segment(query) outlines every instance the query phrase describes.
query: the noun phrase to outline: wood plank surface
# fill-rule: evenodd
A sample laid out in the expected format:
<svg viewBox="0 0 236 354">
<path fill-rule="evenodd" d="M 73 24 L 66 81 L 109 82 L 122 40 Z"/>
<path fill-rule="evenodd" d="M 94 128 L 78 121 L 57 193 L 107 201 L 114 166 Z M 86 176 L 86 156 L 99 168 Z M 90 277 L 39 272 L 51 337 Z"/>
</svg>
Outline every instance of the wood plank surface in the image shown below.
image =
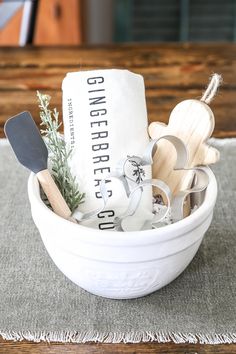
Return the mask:
<svg viewBox="0 0 236 354">
<path fill-rule="evenodd" d="M 39 47 L 29 48 L 0 48 L 0 135 L 3 136 L 3 125 L 6 118 L 23 110 L 30 110 L 38 122 L 38 110 L 35 95 L 37 89 L 52 95 L 52 105 L 57 107 L 61 112 L 61 81 L 68 71 L 86 70 L 102 68 L 126 68 L 144 76 L 146 88 L 148 114 L 150 122 L 157 120 L 167 122 L 171 110 L 181 100 L 189 98 L 199 98 L 208 81 L 209 76 L 214 72 L 220 72 L 224 78 L 224 83 L 217 98 L 213 102 L 211 107 L 214 111 L 216 119 L 216 126 L 214 135 L 218 137 L 230 137 L 236 135 L 236 102 L 235 98 L 236 90 L 236 45 L 230 44 L 217 45 L 213 44 L 182 44 L 162 44 L 158 45 L 131 45 L 87 47 L 43 48 Z"/>
<path fill-rule="evenodd" d="M 236 44 L 154 44 L 142 45 L 129 45 L 90 47 L 43 48 L 39 47 L 30 48 L 0 48 L 0 136 L 3 137 L 3 126 L 6 119 L 11 116 L 24 110 L 30 110 L 39 124 L 39 117 L 35 93 L 37 89 L 52 96 L 52 107 L 56 106 L 61 113 L 61 81 L 68 71 L 86 70 L 102 68 L 125 68 L 143 75 L 145 80 L 149 122 L 157 120 L 167 122 L 170 112 L 177 103 L 188 98 L 200 98 L 202 92 L 208 81 L 209 76 L 214 72 L 221 73 L 225 80 L 218 96 L 211 106 L 215 114 L 216 123 L 215 136 L 222 137 L 236 136 Z M 81 344 L 40 343 L 4 341 L 0 338 L 0 353 L 18 353 L 46 353 L 95 353 L 124 353 L 149 354 L 154 353 L 167 354 L 171 353 L 182 354 L 211 354 L 236 353 L 236 344 L 212 345 L 164 343 L 112 344 L 91 343 Z"/>
</svg>

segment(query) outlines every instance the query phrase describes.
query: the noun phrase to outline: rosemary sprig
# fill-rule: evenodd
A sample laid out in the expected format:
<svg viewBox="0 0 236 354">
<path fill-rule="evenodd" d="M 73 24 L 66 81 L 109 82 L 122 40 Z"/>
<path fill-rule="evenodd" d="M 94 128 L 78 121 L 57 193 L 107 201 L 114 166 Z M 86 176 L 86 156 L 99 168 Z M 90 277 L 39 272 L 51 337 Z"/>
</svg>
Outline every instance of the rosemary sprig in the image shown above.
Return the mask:
<svg viewBox="0 0 236 354">
<path fill-rule="evenodd" d="M 75 176 L 72 175 L 70 167 L 68 163 L 72 150 L 67 148 L 66 144 L 59 132 L 60 124 L 58 118 L 59 114 L 55 107 L 52 112 L 49 108 L 51 96 L 44 94 L 42 94 L 37 90 L 38 105 L 39 103 L 41 121 L 40 125 L 44 127 L 44 129 L 41 129 L 41 133 L 46 137 L 46 141 L 45 141 L 49 151 L 49 159 L 51 166 L 52 170 L 52 174 L 57 185 L 61 193 L 68 205 L 72 212 L 78 207 L 78 205 L 84 202 L 85 194 L 80 192 Z"/>
</svg>

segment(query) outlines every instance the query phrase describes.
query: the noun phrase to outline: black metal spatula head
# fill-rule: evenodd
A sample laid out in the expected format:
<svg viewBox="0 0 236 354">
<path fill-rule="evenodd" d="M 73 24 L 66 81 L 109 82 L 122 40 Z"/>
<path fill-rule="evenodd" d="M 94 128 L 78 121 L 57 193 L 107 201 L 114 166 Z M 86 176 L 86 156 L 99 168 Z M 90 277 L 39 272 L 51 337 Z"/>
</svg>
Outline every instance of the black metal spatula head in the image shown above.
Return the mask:
<svg viewBox="0 0 236 354">
<path fill-rule="evenodd" d="M 16 156 L 20 163 L 35 173 L 37 173 L 43 170 L 47 169 L 48 151 L 46 146 L 34 121 L 30 113 L 28 112 L 23 112 L 7 120 L 4 127 L 5 133 L 13 149 Z"/>
</svg>

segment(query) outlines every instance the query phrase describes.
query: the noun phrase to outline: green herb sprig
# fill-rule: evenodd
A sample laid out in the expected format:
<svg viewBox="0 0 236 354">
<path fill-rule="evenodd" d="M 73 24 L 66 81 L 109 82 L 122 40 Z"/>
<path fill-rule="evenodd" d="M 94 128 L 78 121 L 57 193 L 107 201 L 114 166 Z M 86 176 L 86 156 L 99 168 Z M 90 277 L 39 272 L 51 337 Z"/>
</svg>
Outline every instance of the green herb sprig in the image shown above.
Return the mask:
<svg viewBox="0 0 236 354">
<path fill-rule="evenodd" d="M 40 125 L 45 128 L 40 131 L 46 138 L 45 142 L 48 148 L 49 152 L 49 159 L 51 166 L 52 170 L 52 174 L 57 185 L 62 195 L 67 203 L 69 207 L 72 212 L 78 207 L 78 205 L 84 202 L 85 194 L 80 192 L 76 178 L 72 175 L 70 167 L 68 163 L 72 152 L 72 150 L 67 148 L 66 144 L 62 136 L 60 135 L 59 130 L 61 124 L 58 119 L 59 114 L 55 107 L 52 112 L 49 108 L 51 98 L 49 95 L 43 94 L 37 91 L 38 105 L 39 103 L 41 121 Z"/>
</svg>

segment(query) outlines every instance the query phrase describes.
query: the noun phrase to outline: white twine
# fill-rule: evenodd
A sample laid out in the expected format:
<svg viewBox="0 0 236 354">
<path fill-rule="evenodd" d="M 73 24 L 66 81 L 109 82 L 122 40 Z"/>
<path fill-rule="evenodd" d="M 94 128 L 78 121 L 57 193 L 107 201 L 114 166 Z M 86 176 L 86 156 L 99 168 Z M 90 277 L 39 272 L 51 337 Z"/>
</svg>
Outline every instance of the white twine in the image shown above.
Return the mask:
<svg viewBox="0 0 236 354">
<path fill-rule="evenodd" d="M 208 104 L 212 101 L 215 96 L 220 85 L 222 84 L 223 80 L 222 76 L 220 74 L 214 73 L 211 78 L 210 81 L 210 82 L 201 99 L 199 100 Z"/>
</svg>

